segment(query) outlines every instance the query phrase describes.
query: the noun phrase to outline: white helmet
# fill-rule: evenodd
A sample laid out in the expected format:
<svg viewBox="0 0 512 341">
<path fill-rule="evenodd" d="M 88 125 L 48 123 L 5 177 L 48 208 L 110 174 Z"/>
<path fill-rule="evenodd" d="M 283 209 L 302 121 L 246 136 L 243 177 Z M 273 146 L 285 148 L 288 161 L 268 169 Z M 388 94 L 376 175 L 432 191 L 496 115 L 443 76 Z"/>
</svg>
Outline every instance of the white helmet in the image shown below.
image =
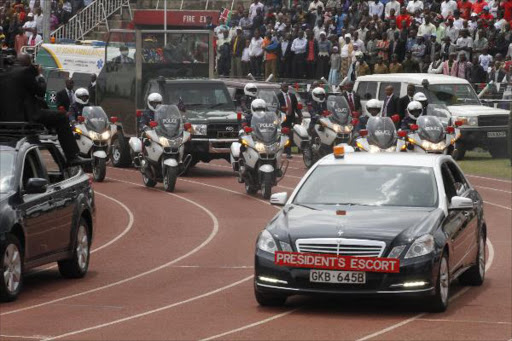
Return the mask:
<svg viewBox="0 0 512 341">
<path fill-rule="evenodd" d="M 424 108 L 427 104 L 428 106 L 428 100 L 424 93 L 422 92 L 418 92 L 413 96 L 413 100 L 416 101 L 420 102 Z"/>
<path fill-rule="evenodd" d="M 312 90 L 312 98 L 315 102 L 320 103 L 321 103 L 325 102 L 326 98 L 326 94 L 324 89 L 320 87 L 317 87 Z"/>
<path fill-rule="evenodd" d="M 355 54 L 356 59 L 357 58 L 361 58 L 365 56 L 364 55 L 363 52 L 359 51 L 358 50 Z"/>
<path fill-rule="evenodd" d="M 251 106 L 251 111 L 253 115 L 256 112 L 266 111 L 267 109 L 267 107 L 266 102 L 262 99 L 256 99 L 252 101 Z"/>
<path fill-rule="evenodd" d="M 152 93 L 148 96 L 147 100 L 147 104 L 150 110 L 155 111 L 157 110 L 160 105 L 162 105 L 163 100 L 162 96 L 158 93 Z"/>
<path fill-rule="evenodd" d="M 76 90 L 74 96 L 75 102 L 76 102 L 83 105 L 87 105 L 89 102 L 89 93 L 87 89 L 83 88 L 80 88 Z"/>
<path fill-rule="evenodd" d="M 366 104 L 367 117 L 368 116 L 380 116 L 381 108 L 381 103 L 376 99 L 370 99 Z"/>
<path fill-rule="evenodd" d="M 247 83 L 244 88 L 244 92 L 246 96 L 255 97 L 257 96 L 258 89 L 255 83 Z"/>
<path fill-rule="evenodd" d="M 418 117 L 422 114 L 423 110 L 422 104 L 418 101 L 413 100 L 408 104 L 407 109 L 408 116 L 413 120 L 417 120 Z"/>
</svg>

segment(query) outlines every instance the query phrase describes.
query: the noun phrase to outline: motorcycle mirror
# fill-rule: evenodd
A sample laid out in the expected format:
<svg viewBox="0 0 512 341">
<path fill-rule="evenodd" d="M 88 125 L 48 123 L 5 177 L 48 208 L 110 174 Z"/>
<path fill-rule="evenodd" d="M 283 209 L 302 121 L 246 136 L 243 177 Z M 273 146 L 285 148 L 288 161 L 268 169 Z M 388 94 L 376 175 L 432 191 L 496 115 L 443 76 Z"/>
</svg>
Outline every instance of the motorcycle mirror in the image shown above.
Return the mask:
<svg viewBox="0 0 512 341">
<path fill-rule="evenodd" d="M 284 127 L 281 129 L 281 133 L 285 135 L 288 135 L 290 133 L 290 129 L 288 127 Z"/>
<path fill-rule="evenodd" d="M 365 129 L 363 129 L 359 131 L 359 135 L 362 137 L 364 137 L 368 135 L 368 131 Z"/>
<path fill-rule="evenodd" d="M 393 122 L 396 123 L 398 123 L 400 120 L 400 116 L 397 114 L 396 114 L 391 117 Z"/>
<path fill-rule="evenodd" d="M 451 134 L 453 134 L 455 132 L 455 128 L 451 126 L 448 126 L 446 129 L 446 133 Z"/>
<path fill-rule="evenodd" d="M 237 120 L 240 121 L 242 120 L 242 112 L 237 112 Z"/>
<path fill-rule="evenodd" d="M 460 120 L 454 122 L 455 126 L 459 127 L 463 125 L 464 122 L 462 121 L 458 121 Z"/>
<path fill-rule="evenodd" d="M 298 103 L 297 105 L 297 109 L 300 110 L 304 109 L 303 108 L 303 104 L 302 103 Z"/>
<path fill-rule="evenodd" d="M 249 134 L 250 133 L 254 130 L 250 127 L 249 126 L 245 126 L 244 129 L 245 133 Z"/>
<path fill-rule="evenodd" d="M 136 113 L 136 117 L 140 118 L 141 116 L 142 118 L 143 112 L 142 110 L 141 110 L 137 110 Z"/>
<path fill-rule="evenodd" d="M 352 117 L 354 118 L 358 118 L 360 117 L 360 113 L 356 111 L 353 111 L 352 113 Z"/>
<path fill-rule="evenodd" d="M 150 121 L 149 125 L 150 125 L 151 128 L 154 128 L 158 126 L 158 123 L 154 121 Z"/>
<path fill-rule="evenodd" d="M 419 128 L 417 124 L 410 124 L 410 130 L 413 131 L 417 131 Z"/>
<path fill-rule="evenodd" d="M 404 138 L 408 137 L 407 136 L 407 132 L 403 130 L 399 130 L 401 131 L 397 131 L 399 132 L 397 133 L 399 137 Z"/>
<path fill-rule="evenodd" d="M 351 122 L 352 126 L 357 126 L 358 122 L 359 124 L 359 119 L 357 118 L 353 118 Z"/>
<path fill-rule="evenodd" d="M 184 128 L 186 131 L 190 131 L 192 128 L 192 124 L 188 122 L 184 124 Z"/>
<path fill-rule="evenodd" d="M 78 116 L 77 118 L 78 122 L 83 123 L 85 120 L 86 119 L 82 116 Z"/>
<path fill-rule="evenodd" d="M 115 124 L 116 122 L 117 124 L 118 118 L 119 117 L 114 116 L 113 115 L 110 119 L 111 122 Z"/>
<path fill-rule="evenodd" d="M 324 110 L 322 114 L 325 118 L 326 117 L 330 115 L 331 114 L 330 111 L 326 110 Z"/>
</svg>

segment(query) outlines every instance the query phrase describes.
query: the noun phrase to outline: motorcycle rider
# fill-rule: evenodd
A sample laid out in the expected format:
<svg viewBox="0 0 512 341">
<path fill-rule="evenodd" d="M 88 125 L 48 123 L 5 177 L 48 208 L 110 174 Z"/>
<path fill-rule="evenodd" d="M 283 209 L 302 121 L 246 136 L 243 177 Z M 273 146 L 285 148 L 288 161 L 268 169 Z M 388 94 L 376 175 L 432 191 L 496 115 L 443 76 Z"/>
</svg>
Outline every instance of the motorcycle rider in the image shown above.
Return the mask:
<svg viewBox="0 0 512 341">
<path fill-rule="evenodd" d="M 427 115 L 428 100 L 424 93 L 422 92 L 418 92 L 413 96 L 413 100 L 421 103 L 422 107 L 422 115 Z"/>
<path fill-rule="evenodd" d="M 315 87 L 311 92 L 311 100 L 312 98 L 310 114 L 311 115 L 311 119 L 308 130 L 310 135 L 312 136 L 314 131 L 314 127 L 317 123 L 318 119 L 327 108 L 326 98 L 326 94 L 324 89 L 320 87 Z"/>
<path fill-rule="evenodd" d="M 158 93 L 151 93 L 147 99 L 147 109 L 143 112 L 141 117 L 139 119 L 138 123 L 139 131 L 142 132 L 145 128 L 149 126 L 150 121 L 154 120 L 155 113 L 158 108 L 162 105 L 163 101 L 163 97 Z"/>
<path fill-rule="evenodd" d="M 244 113 L 245 117 L 244 123 L 246 123 L 246 125 L 250 126 L 252 117 L 252 103 L 257 97 L 258 89 L 256 84 L 254 83 L 247 83 L 244 88 L 244 97 L 243 95 L 241 106 Z"/>
<path fill-rule="evenodd" d="M 90 96 L 88 90 L 84 88 L 80 88 L 75 91 L 74 98 L 74 103 L 70 106 L 69 119 L 72 122 L 77 121 L 78 117 L 83 115 L 82 114 L 83 108 L 89 104 L 89 100 Z"/>
<path fill-rule="evenodd" d="M 422 104 L 418 101 L 413 100 L 413 101 L 409 103 L 406 110 L 407 112 L 407 116 L 402 120 L 401 129 L 402 130 L 409 130 L 411 124 L 416 124 L 416 122 L 417 118 L 421 116 L 423 112 L 423 108 Z"/>
<path fill-rule="evenodd" d="M 362 129 L 366 129 L 366 126 L 369 119 L 371 117 L 381 116 L 381 108 L 382 106 L 380 102 L 376 99 L 370 99 L 366 104 L 366 112 L 364 116 L 359 120 L 359 122 L 357 130 L 358 131 Z"/>
</svg>

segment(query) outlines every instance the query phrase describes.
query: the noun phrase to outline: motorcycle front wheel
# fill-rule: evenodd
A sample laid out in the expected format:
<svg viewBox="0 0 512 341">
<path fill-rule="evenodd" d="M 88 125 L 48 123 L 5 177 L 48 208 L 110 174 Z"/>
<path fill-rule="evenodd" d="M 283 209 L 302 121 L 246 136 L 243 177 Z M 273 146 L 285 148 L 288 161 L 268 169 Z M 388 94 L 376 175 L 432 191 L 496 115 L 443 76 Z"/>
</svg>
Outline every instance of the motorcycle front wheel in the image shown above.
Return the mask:
<svg viewBox="0 0 512 341">
<path fill-rule="evenodd" d="M 261 188 L 263 198 L 267 200 L 270 199 L 272 190 L 272 185 L 268 182 L 264 182 Z"/>
<path fill-rule="evenodd" d="M 307 146 L 303 151 L 303 159 L 305 166 L 309 169 L 313 164 L 313 153 L 311 147 Z"/>
<path fill-rule="evenodd" d="M 104 179 L 106 175 L 106 160 L 107 159 L 99 158 L 94 161 L 92 172 L 93 172 L 93 177 L 94 181 L 98 182 L 102 182 Z"/>
<path fill-rule="evenodd" d="M 177 181 L 178 173 L 177 167 L 166 167 L 165 174 L 163 180 L 164 187 L 165 191 L 169 192 L 173 192 Z"/>
</svg>

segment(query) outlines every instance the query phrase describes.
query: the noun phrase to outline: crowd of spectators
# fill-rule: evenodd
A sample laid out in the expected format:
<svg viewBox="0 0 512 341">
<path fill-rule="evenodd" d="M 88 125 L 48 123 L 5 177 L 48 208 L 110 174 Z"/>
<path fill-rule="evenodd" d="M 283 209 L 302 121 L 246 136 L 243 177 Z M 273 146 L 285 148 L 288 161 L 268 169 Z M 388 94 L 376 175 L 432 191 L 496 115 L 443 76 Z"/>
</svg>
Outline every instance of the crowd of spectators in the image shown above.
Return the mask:
<svg viewBox="0 0 512 341">
<path fill-rule="evenodd" d="M 221 17 L 217 26 L 210 23 L 206 27 L 214 30 L 216 38 L 216 51 L 217 73 L 221 76 L 242 77 L 250 72 L 253 76 L 267 79 L 271 73 L 276 78 L 312 79 L 326 78 L 332 86 L 344 81 L 353 81 L 359 76 L 370 74 L 419 72 L 450 75 L 466 79 L 473 83 L 484 83 L 492 80 L 501 83 L 511 83 L 512 31 L 512 0 L 458 0 L 349 0 L 254 0 L 247 9 L 240 5 L 226 18 Z"/>
<path fill-rule="evenodd" d="M 42 12 L 41 0 L 0 0 L 0 46 L 10 48 L 14 48 L 18 54 L 22 46 L 36 46 L 43 38 L 43 21 L 46 14 Z M 83 8 L 91 3 L 93 0 L 52 0 L 50 18 L 50 30 L 52 31 L 64 24 L 74 15 Z"/>
</svg>

